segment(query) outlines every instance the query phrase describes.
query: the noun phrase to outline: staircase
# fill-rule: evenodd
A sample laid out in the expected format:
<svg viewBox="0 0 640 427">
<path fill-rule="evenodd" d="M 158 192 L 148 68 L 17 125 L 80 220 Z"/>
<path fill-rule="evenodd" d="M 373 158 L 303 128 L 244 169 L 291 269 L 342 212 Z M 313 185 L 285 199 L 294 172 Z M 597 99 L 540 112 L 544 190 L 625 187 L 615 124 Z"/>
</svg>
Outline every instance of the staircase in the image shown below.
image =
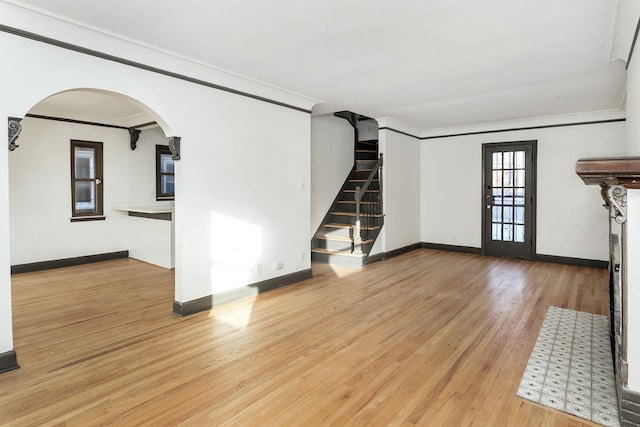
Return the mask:
<svg viewBox="0 0 640 427">
<path fill-rule="evenodd" d="M 359 141 L 355 141 L 354 165 L 333 203 L 314 236 L 312 240 L 312 261 L 356 267 L 361 267 L 366 264 L 366 260 L 380 231 L 384 221 L 382 210 L 382 155 L 378 156 L 378 140 Z"/>
</svg>

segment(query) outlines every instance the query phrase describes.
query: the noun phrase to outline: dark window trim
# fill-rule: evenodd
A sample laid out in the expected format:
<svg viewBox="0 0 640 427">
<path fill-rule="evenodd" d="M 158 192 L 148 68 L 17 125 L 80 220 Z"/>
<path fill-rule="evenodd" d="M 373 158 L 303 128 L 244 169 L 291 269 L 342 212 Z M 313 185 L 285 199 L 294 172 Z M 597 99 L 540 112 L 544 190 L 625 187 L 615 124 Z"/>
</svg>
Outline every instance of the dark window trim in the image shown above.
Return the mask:
<svg viewBox="0 0 640 427">
<path fill-rule="evenodd" d="M 171 156 L 171 152 L 168 146 L 162 145 L 156 145 L 156 201 L 167 200 L 175 200 L 175 187 L 174 190 L 174 194 L 164 194 L 161 190 L 162 186 L 161 185 L 162 181 L 161 179 L 162 175 L 167 175 L 174 176 L 175 180 L 175 173 L 171 174 L 163 173 L 161 171 L 161 155 L 167 155 Z"/>
<path fill-rule="evenodd" d="M 107 216 L 102 215 L 100 216 L 87 216 L 83 217 L 83 216 L 72 217 L 70 218 L 70 222 L 79 222 L 98 221 L 105 220 Z"/>
<path fill-rule="evenodd" d="M 104 181 L 103 172 L 103 142 L 76 140 L 71 140 L 70 147 L 70 175 L 71 197 L 71 211 L 72 213 L 71 222 L 99 220 L 104 220 L 103 185 Z M 96 176 L 95 180 L 100 180 L 100 184 L 96 185 L 96 201 L 97 209 L 93 212 L 76 212 L 75 187 L 76 178 L 75 177 L 75 147 L 85 147 L 95 149 Z"/>
</svg>

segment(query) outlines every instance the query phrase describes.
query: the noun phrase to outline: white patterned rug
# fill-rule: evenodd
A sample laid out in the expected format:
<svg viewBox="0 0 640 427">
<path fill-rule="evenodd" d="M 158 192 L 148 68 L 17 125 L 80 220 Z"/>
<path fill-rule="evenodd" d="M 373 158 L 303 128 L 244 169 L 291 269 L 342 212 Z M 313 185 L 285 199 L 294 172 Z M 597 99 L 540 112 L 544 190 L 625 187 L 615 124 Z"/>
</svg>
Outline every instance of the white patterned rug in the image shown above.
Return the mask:
<svg viewBox="0 0 640 427">
<path fill-rule="evenodd" d="M 517 396 L 606 426 L 620 426 L 607 317 L 593 314 L 550 306 L 518 389 Z"/>
</svg>

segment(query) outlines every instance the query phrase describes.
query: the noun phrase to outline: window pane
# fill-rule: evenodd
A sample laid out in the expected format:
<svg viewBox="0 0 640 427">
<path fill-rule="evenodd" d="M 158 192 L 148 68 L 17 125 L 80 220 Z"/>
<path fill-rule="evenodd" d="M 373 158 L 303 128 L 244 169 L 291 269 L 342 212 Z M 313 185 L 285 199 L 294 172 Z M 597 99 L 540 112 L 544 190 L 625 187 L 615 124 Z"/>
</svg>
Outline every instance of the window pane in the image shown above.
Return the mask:
<svg viewBox="0 0 640 427">
<path fill-rule="evenodd" d="M 503 224 L 503 241 L 513 241 L 513 225 L 509 224 Z"/>
<path fill-rule="evenodd" d="M 493 171 L 493 175 L 492 184 L 493 187 L 502 187 L 502 172 L 500 171 Z"/>
<path fill-rule="evenodd" d="M 513 196 L 513 192 L 514 192 L 513 188 L 504 188 L 504 195 L 507 196 Z"/>
<path fill-rule="evenodd" d="M 163 175 L 161 179 L 161 190 L 162 194 L 169 194 L 173 195 L 174 193 L 174 176 L 172 175 Z"/>
<path fill-rule="evenodd" d="M 504 157 L 504 169 L 512 169 L 513 167 L 513 152 L 504 152 L 503 159 Z"/>
<path fill-rule="evenodd" d="M 513 205 L 513 198 L 511 197 L 505 197 L 503 200 L 503 204 L 506 205 Z"/>
<path fill-rule="evenodd" d="M 502 240 L 502 225 L 500 224 L 492 224 L 492 240 Z"/>
<path fill-rule="evenodd" d="M 76 211 L 88 212 L 92 212 L 96 210 L 95 193 L 95 187 L 93 182 L 89 181 L 75 181 L 75 207 Z"/>
<path fill-rule="evenodd" d="M 524 169 L 525 167 L 525 152 L 523 151 L 519 151 L 515 152 L 515 168 L 520 169 Z"/>
<path fill-rule="evenodd" d="M 509 187 L 513 186 L 513 171 L 511 170 L 506 170 L 504 171 L 504 175 L 503 186 L 505 187 Z"/>
<path fill-rule="evenodd" d="M 161 173 L 166 173 L 173 174 L 174 172 L 174 161 L 171 156 L 172 155 L 162 154 L 161 157 L 160 161 L 161 165 Z"/>
<path fill-rule="evenodd" d="M 75 178 L 95 178 L 95 156 L 93 148 L 83 147 L 75 147 L 74 152 L 75 156 Z"/>
<path fill-rule="evenodd" d="M 500 188 L 493 188 L 492 190 L 493 196 L 501 196 L 502 194 L 502 189 Z"/>
<path fill-rule="evenodd" d="M 502 167 L 502 153 L 500 152 L 496 152 L 498 153 L 493 153 L 492 158 L 492 164 L 493 164 L 492 168 L 495 169 L 501 169 Z"/>
<path fill-rule="evenodd" d="M 515 195 L 519 197 L 524 197 L 525 195 L 525 189 L 523 188 L 516 188 L 515 191 Z"/>
<path fill-rule="evenodd" d="M 499 207 L 494 206 L 493 208 L 492 206 L 492 221 L 495 222 L 502 222 L 502 211 L 501 207 L 497 206 Z"/>
<path fill-rule="evenodd" d="M 513 221 L 513 207 L 503 207 L 503 222 L 510 223 L 514 222 Z"/>
<path fill-rule="evenodd" d="M 516 197 L 514 200 L 514 204 L 516 205 L 523 206 L 525 204 L 525 200 L 524 197 Z"/>
<path fill-rule="evenodd" d="M 517 224 L 524 224 L 524 216 L 525 208 L 523 207 L 516 207 L 515 210 L 515 221 L 513 221 Z"/>
<path fill-rule="evenodd" d="M 503 203 L 503 198 L 501 197 L 494 197 L 493 200 L 493 204 L 496 205 L 502 205 Z"/>
<path fill-rule="evenodd" d="M 518 187 L 524 187 L 525 185 L 525 170 L 516 170 L 515 173 L 515 186 Z"/>
<path fill-rule="evenodd" d="M 523 242 L 525 241 L 524 234 L 525 229 L 524 225 L 516 225 L 515 228 L 515 236 L 514 240 L 517 242 Z"/>
</svg>

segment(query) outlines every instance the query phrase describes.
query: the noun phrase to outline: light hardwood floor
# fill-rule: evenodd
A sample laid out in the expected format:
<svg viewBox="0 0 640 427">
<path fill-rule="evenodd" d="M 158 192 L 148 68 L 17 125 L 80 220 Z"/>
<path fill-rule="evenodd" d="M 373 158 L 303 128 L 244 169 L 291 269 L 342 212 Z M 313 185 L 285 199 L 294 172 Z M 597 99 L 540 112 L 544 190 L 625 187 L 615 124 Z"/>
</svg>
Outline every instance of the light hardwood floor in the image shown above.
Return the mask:
<svg viewBox="0 0 640 427">
<path fill-rule="evenodd" d="M 514 395 L 548 306 L 552 305 L 606 315 L 608 300 L 606 270 L 502 259 L 429 250 L 419 250 L 369 266 L 360 271 L 314 264 L 314 278 L 184 318 L 172 316 L 173 273 L 132 259 L 12 276 L 15 345 L 21 369 L 0 375 L 0 426 L 68 425 L 288 426 L 360 425 L 365 426 L 579 426 L 594 425 L 575 417 L 534 405 Z"/>
</svg>

